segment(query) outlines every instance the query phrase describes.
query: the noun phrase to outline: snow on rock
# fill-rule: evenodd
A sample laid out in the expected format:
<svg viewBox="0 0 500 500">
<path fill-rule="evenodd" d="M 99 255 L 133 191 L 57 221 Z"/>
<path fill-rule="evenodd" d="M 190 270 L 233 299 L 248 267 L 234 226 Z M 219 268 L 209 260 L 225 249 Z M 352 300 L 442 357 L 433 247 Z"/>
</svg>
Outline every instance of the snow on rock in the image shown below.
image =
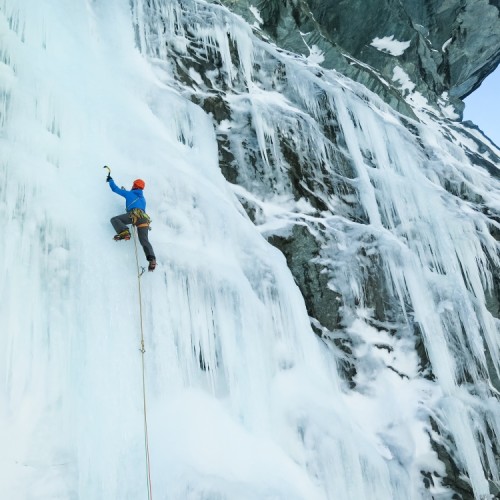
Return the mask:
<svg viewBox="0 0 500 500">
<path fill-rule="evenodd" d="M 324 60 L 324 56 L 321 50 L 315 45 L 313 45 L 310 49 L 310 53 L 308 57 L 307 58 L 308 61 L 312 64 L 320 65 Z"/>
<path fill-rule="evenodd" d="M 441 51 L 444 52 L 445 52 L 448 47 L 452 41 L 453 39 L 451 36 L 449 39 L 445 41 L 441 48 Z"/>
<path fill-rule="evenodd" d="M 392 80 L 398 83 L 400 87 L 400 89 L 408 93 L 412 93 L 415 88 L 415 84 L 411 80 L 408 74 L 400 67 L 396 66 L 393 71 L 393 75 Z"/>
<path fill-rule="evenodd" d="M 389 54 L 395 56 L 401 56 L 410 45 L 412 43 L 409 41 L 399 41 L 394 39 L 394 35 L 386 36 L 382 38 L 375 37 L 370 44 L 378 50 Z"/>
</svg>

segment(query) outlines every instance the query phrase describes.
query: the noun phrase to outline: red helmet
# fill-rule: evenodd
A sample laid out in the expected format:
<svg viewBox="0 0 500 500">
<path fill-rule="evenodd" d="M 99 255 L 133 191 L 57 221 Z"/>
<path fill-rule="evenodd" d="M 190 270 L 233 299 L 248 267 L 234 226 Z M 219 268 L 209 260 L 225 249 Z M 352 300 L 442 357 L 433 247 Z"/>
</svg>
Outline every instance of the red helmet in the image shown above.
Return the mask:
<svg viewBox="0 0 500 500">
<path fill-rule="evenodd" d="M 145 185 L 145 182 L 141 179 L 136 179 L 133 184 L 132 189 L 144 189 Z"/>
</svg>

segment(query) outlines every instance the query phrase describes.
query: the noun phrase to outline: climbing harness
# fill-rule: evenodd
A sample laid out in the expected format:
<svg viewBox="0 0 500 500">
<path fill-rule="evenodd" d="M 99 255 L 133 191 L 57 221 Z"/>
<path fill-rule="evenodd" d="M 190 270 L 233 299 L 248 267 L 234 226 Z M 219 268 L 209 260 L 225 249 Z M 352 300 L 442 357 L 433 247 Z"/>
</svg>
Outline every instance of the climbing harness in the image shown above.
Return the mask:
<svg viewBox="0 0 500 500">
<path fill-rule="evenodd" d="M 135 208 L 129 212 L 132 222 L 133 225 L 138 228 L 144 227 L 148 227 L 150 229 L 151 218 L 142 210 L 141 209 Z"/>
<path fill-rule="evenodd" d="M 141 336 L 140 347 L 142 366 L 142 380 L 143 402 L 144 426 L 144 436 L 146 465 L 146 477 L 148 493 L 148 500 L 152 500 L 151 468 L 150 464 L 149 441 L 148 431 L 147 412 L 146 394 L 145 371 L 145 347 L 143 321 L 143 319 L 141 285 L 141 277 L 145 270 L 144 268 L 139 266 L 139 262 L 137 240 L 137 229 L 133 229 L 133 234 L 135 246 L 135 251 L 137 270 L 139 303 L 140 323 Z"/>
</svg>

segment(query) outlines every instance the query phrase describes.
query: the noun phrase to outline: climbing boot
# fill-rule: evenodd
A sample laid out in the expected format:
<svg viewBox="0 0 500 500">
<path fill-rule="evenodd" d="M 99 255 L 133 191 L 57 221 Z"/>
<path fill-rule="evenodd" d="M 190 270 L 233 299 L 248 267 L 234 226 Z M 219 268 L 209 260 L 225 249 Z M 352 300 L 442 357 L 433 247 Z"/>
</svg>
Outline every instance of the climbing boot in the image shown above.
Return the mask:
<svg viewBox="0 0 500 500">
<path fill-rule="evenodd" d="M 156 262 L 155 258 L 150 258 L 149 261 L 148 271 L 154 271 L 156 267 Z"/>
<path fill-rule="evenodd" d="M 127 229 L 120 233 L 115 235 L 113 239 L 116 241 L 125 240 L 130 240 L 131 236 L 131 234 L 129 230 Z"/>
</svg>

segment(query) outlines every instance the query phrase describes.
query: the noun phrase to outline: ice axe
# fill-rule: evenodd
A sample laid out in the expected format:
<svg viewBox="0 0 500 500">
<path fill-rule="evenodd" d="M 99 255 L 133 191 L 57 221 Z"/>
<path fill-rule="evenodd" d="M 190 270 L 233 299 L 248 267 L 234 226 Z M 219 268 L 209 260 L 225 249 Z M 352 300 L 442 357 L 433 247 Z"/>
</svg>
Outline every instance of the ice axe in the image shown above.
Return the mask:
<svg viewBox="0 0 500 500">
<path fill-rule="evenodd" d="M 108 170 L 108 174 L 106 179 L 108 182 L 111 177 L 111 170 L 108 166 L 104 166 L 103 168 Z"/>
</svg>

